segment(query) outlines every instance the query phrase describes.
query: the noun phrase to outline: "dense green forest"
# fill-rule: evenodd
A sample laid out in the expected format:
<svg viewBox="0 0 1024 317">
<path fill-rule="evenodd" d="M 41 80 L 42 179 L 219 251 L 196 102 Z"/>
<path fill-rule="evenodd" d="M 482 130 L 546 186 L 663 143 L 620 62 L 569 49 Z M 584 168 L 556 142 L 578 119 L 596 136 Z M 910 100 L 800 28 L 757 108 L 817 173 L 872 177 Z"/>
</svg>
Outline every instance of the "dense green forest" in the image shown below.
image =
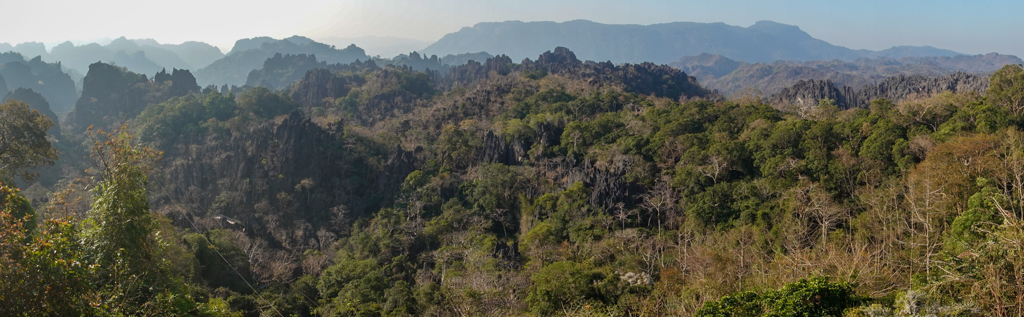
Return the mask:
<svg viewBox="0 0 1024 317">
<path fill-rule="evenodd" d="M 55 122 L 20 100 L 0 104 L 0 315 L 331 316 L 1020 316 L 1024 305 L 1024 68 L 1012 64 L 993 74 L 986 93 L 946 93 L 897 103 L 879 98 L 865 108 L 842 109 L 826 98 L 813 111 L 796 113 L 771 107 L 755 96 L 731 101 L 699 86 L 693 77 L 666 65 L 581 62 L 564 47 L 518 64 L 502 55 L 439 72 L 364 62 L 309 70 L 298 82 L 273 91 L 262 87 L 200 89 L 188 71 L 165 72 L 153 80 L 100 62 L 89 67 L 82 96 L 58 136 L 46 136 Z M 292 71 L 267 71 L 256 74 L 271 82 L 271 75 L 297 77 Z"/>
</svg>

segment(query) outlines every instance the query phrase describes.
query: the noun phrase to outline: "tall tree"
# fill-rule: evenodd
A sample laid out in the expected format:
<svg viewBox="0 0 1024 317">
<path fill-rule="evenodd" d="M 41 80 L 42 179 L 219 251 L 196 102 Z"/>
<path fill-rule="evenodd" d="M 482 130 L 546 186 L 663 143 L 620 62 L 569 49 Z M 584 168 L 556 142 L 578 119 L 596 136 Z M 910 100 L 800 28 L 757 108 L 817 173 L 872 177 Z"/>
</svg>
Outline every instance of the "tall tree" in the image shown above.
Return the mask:
<svg viewBox="0 0 1024 317">
<path fill-rule="evenodd" d="M 27 181 L 34 179 L 38 175 L 32 169 L 37 166 L 53 164 L 57 157 L 57 152 L 47 139 L 46 132 L 54 123 L 48 118 L 36 110 L 32 110 L 28 104 L 20 101 L 10 100 L 0 105 L 0 182 L 13 184 L 14 179 L 19 177 Z"/>
<path fill-rule="evenodd" d="M 155 235 L 156 223 L 150 211 L 146 188 L 148 182 L 147 174 L 161 153 L 144 147 L 133 146 L 133 137 L 123 128 L 109 134 L 101 131 L 97 134 L 105 141 L 96 141 L 93 147 L 94 157 L 102 170 L 101 179 L 93 190 L 93 205 L 85 226 L 86 248 L 92 262 L 98 264 L 97 285 L 103 285 L 101 292 L 104 302 L 114 311 L 131 314 L 134 309 L 143 307 L 168 286 L 161 271 L 163 267 L 159 254 L 162 246 Z"/>
<path fill-rule="evenodd" d="M 990 80 L 990 85 L 986 95 L 992 102 L 1006 107 L 1015 115 L 1021 115 L 1024 111 L 1024 68 L 1019 64 L 1009 64 L 994 73 Z"/>
</svg>

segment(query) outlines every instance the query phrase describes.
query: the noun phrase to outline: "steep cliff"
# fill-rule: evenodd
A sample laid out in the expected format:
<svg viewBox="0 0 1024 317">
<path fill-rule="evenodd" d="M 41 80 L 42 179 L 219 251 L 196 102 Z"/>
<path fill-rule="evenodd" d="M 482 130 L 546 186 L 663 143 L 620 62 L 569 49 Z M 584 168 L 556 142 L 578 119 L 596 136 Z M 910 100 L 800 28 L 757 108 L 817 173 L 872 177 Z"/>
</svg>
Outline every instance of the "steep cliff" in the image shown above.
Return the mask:
<svg viewBox="0 0 1024 317">
<path fill-rule="evenodd" d="M 144 75 L 135 73 L 123 68 L 103 63 L 95 63 L 89 66 L 89 71 L 83 80 L 82 96 L 78 99 L 72 112 L 68 114 L 65 124 L 70 128 L 72 133 L 81 133 L 91 126 L 108 130 L 139 115 L 146 106 L 164 101 L 172 97 L 181 96 L 198 91 L 195 79 L 188 70 L 176 70 L 171 74 L 161 73 L 158 81 L 151 81 Z"/>
</svg>

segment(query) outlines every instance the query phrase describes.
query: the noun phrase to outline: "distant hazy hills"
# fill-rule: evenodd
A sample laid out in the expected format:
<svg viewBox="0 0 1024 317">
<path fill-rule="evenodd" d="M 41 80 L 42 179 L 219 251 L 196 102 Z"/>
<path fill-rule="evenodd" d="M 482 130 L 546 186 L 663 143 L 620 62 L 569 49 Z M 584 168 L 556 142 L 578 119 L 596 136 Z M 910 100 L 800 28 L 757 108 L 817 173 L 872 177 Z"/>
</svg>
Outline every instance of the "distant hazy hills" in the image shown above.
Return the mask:
<svg viewBox="0 0 1024 317">
<path fill-rule="evenodd" d="M 6 97 L 9 91 L 17 96 L 29 95 L 25 92 L 17 93 L 19 89 L 31 90 L 33 94 L 38 94 L 47 101 L 46 112 L 51 111 L 59 115 L 70 112 L 78 96 L 73 79 L 61 69 L 60 65 L 53 63 L 46 63 L 39 58 L 25 59 L 21 54 L 10 52 L 0 54 L 0 102 Z M 42 104 L 33 100 L 32 105 L 37 106 Z"/>
<path fill-rule="evenodd" d="M 930 56 L 921 56 L 893 58 L 885 57 L 856 59 L 851 61 L 832 60 L 826 61 L 778 61 L 770 63 L 749 63 L 733 60 L 721 55 L 703 54 L 684 57 L 669 64 L 697 78 L 704 87 L 717 90 L 727 96 L 747 88 L 753 88 L 761 91 L 765 94 L 773 94 L 802 80 L 829 80 L 837 86 L 846 86 L 856 89 L 875 84 L 889 77 L 898 75 L 935 77 L 960 72 L 979 74 L 989 74 L 1008 64 L 1020 64 L 1024 62 L 1016 56 L 991 53 L 984 55 Z"/>
<path fill-rule="evenodd" d="M 332 37 L 320 39 L 320 42 L 339 47 L 346 47 L 352 44 L 364 49 L 367 55 L 386 58 L 421 50 L 432 42 L 395 37 L 379 36 L 364 36 L 362 37 L 356 37 L 344 38 Z"/>
<path fill-rule="evenodd" d="M 264 62 L 278 54 L 297 54 L 315 55 L 317 60 L 330 64 L 337 63 L 350 63 L 358 60 L 365 61 L 369 59 L 364 50 L 354 45 L 339 49 L 334 46 L 316 42 L 308 38 L 297 36 L 279 40 L 268 37 L 261 37 L 238 40 L 230 52 L 226 56 L 195 72 L 195 77 L 201 86 L 226 84 L 240 86 L 245 84 L 249 73 L 254 70 L 262 68 Z"/>
<path fill-rule="evenodd" d="M 4 43 L 0 43 L 0 52 L 14 51 L 20 53 L 28 60 L 40 55 L 45 62 L 60 62 L 62 66 L 74 71 L 78 77 L 84 76 L 90 64 L 101 61 L 118 65 L 139 73 L 152 75 L 165 68 L 196 69 L 203 67 L 224 56 L 217 48 L 205 43 L 197 42 L 188 42 L 176 45 L 161 44 L 151 39 L 131 40 L 121 37 L 106 45 L 102 45 L 94 43 L 77 46 L 70 42 L 65 42 L 54 47 L 48 53 L 43 43 L 36 42 L 24 43 L 14 46 Z"/>
<path fill-rule="evenodd" d="M 227 54 L 207 43 L 162 44 L 154 40 L 118 38 L 105 45 L 95 44 L 77 45 L 67 42 L 48 48 L 38 41 L 12 45 L 0 42 L 0 98 L 19 88 L 30 89 L 45 99 L 56 115 L 62 116 L 70 111 L 82 89 L 83 79 L 93 63 L 102 62 L 151 78 L 162 70 L 189 69 L 198 85 L 236 86 L 259 85 L 280 89 L 299 81 L 308 70 L 315 68 L 374 67 L 390 65 L 445 73 L 453 67 L 474 60 L 482 63 L 494 54 L 506 55 L 516 61 L 538 56 L 554 47 L 567 47 L 581 60 L 668 64 L 697 78 L 700 84 L 728 96 L 747 88 L 758 89 L 765 95 L 772 95 L 803 80 L 829 80 L 829 86 L 815 82 L 807 87 L 848 87 L 854 89 L 875 85 L 889 77 L 899 75 L 937 77 L 959 72 L 986 75 L 1007 64 L 1020 64 L 1024 62 L 1015 56 L 995 54 L 969 56 L 931 47 L 899 46 L 880 51 L 856 50 L 834 45 L 812 37 L 796 26 L 764 21 L 745 27 L 716 23 L 681 22 L 649 25 L 613 25 L 578 20 L 566 22 L 504 22 L 480 23 L 447 35 L 427 47 L 426 42 L 390 37 L 330 38 L 320 42 L 299 35 L 283 39 L 260 37 L 238 40 Z M 391 58 L 379 56 L 381 52 L 402 52 Z M 365 62 L 356 66 L 346 65 L 356 61 Z M 372 48 L 372 57 L 365 49 Z"/>
<path fill-rule="evenodd" d="M 760 21 L 749 27 L 732 26 L 722 23 L 704 23 L 682 22 L 648 25 L 611 25 L 582 20 L 562 22 L 521 22 L 517 21 L 482 23 L 448 34 L 421 52 L 427 54 L 442 55 L 484 51 L 494 54 L 506 54 L 515 60 L 535 56 L 555 46 L 563 46 L 571 49 L 582 59 L 586 60 L 636 63 L 641 62 L 668 63 L 685 56 L 707 53 L 722 55 L 731 59 L 754 62 L 770 62 L 778 60 L 853 60 L 858 58 L 924 56 L 956 56 L 956 52 L 928 47 L 900 46 L 881 51 L 857 50 L 836 46 L 810 36 L 798 27 L 767 21 Z"/>
</svg>

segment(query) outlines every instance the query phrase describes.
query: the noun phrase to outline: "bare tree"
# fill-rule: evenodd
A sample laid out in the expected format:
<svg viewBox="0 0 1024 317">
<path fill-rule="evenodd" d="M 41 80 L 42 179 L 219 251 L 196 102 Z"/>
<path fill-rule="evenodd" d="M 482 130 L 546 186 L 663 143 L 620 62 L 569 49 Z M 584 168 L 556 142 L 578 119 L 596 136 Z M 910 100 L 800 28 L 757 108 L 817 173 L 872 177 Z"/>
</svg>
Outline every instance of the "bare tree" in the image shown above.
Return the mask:
<svg viewBox="0 0 1024 317">
<path fill-rule="evenodd" d="M 840 222 L 850 216 L 847 208 L 835 202 L 829 193 L 823 189 L 816 183 L 812 183 L 807 186 L 799 189 L 796 198 L 799 205 L 799 212 L 806 217 L 812 218 L 817 224 L 821 234 L 820 241 L 823 243 L 827 242 L 827 238 L 828 232 L 832 229 Z"/>
<path fill-rule="evenodd" d="M 662 230 L 662 223 L 664 218 L 668 218 L 672 214 L 674 217 L 675 206 L 677 199 L 675 191 L 669 184 L 668 176 L 665 176 L 658 179 L 654 188 L 643 195 L 641 205 L 651 213 L 651 215 L 657 218 L 658 231 L 660 236 Z M 651 217 L 649 217 L 649 224 Z"/>
<path fill-rule="evenodd" d="M 624 203 L 620 202 L 614 206 L 614 214 L 616 219 L 620 221 L 621 227 L 623 229 L 625 228 L 624 222 L 629 219 L 630 216 L 636 214 L 636 210 L 628 210 L 624 207 Z"/>
<path fill-rule="evenodd" d="M 717 155 L 711 155 L 708 159 L 707 164 L 701 166 L 697 169 L 705 176 L 711 178 L 715 184 L 717 184 L 717 180 L 723 173 L 728 172 L 731 168 L 727 160 L 724 159 Z"/>
<path fill-rule="evenodd" d="M 941 202 L 945 194 L 941 185 L 934 179 L 934 175 L 926 175 L 910 181 L 911 185 L 907 192 L 906 207 L 909 212 L 909 222 L 912 241 L 909 241 L 910 246 L 922 248 L 926 276 L 930 276 L 932 265 L 932 260 L 938 253 L 941 246 L 942 220 L 942 215 L 946 213 L 941 206 Z"/>
</svg>

